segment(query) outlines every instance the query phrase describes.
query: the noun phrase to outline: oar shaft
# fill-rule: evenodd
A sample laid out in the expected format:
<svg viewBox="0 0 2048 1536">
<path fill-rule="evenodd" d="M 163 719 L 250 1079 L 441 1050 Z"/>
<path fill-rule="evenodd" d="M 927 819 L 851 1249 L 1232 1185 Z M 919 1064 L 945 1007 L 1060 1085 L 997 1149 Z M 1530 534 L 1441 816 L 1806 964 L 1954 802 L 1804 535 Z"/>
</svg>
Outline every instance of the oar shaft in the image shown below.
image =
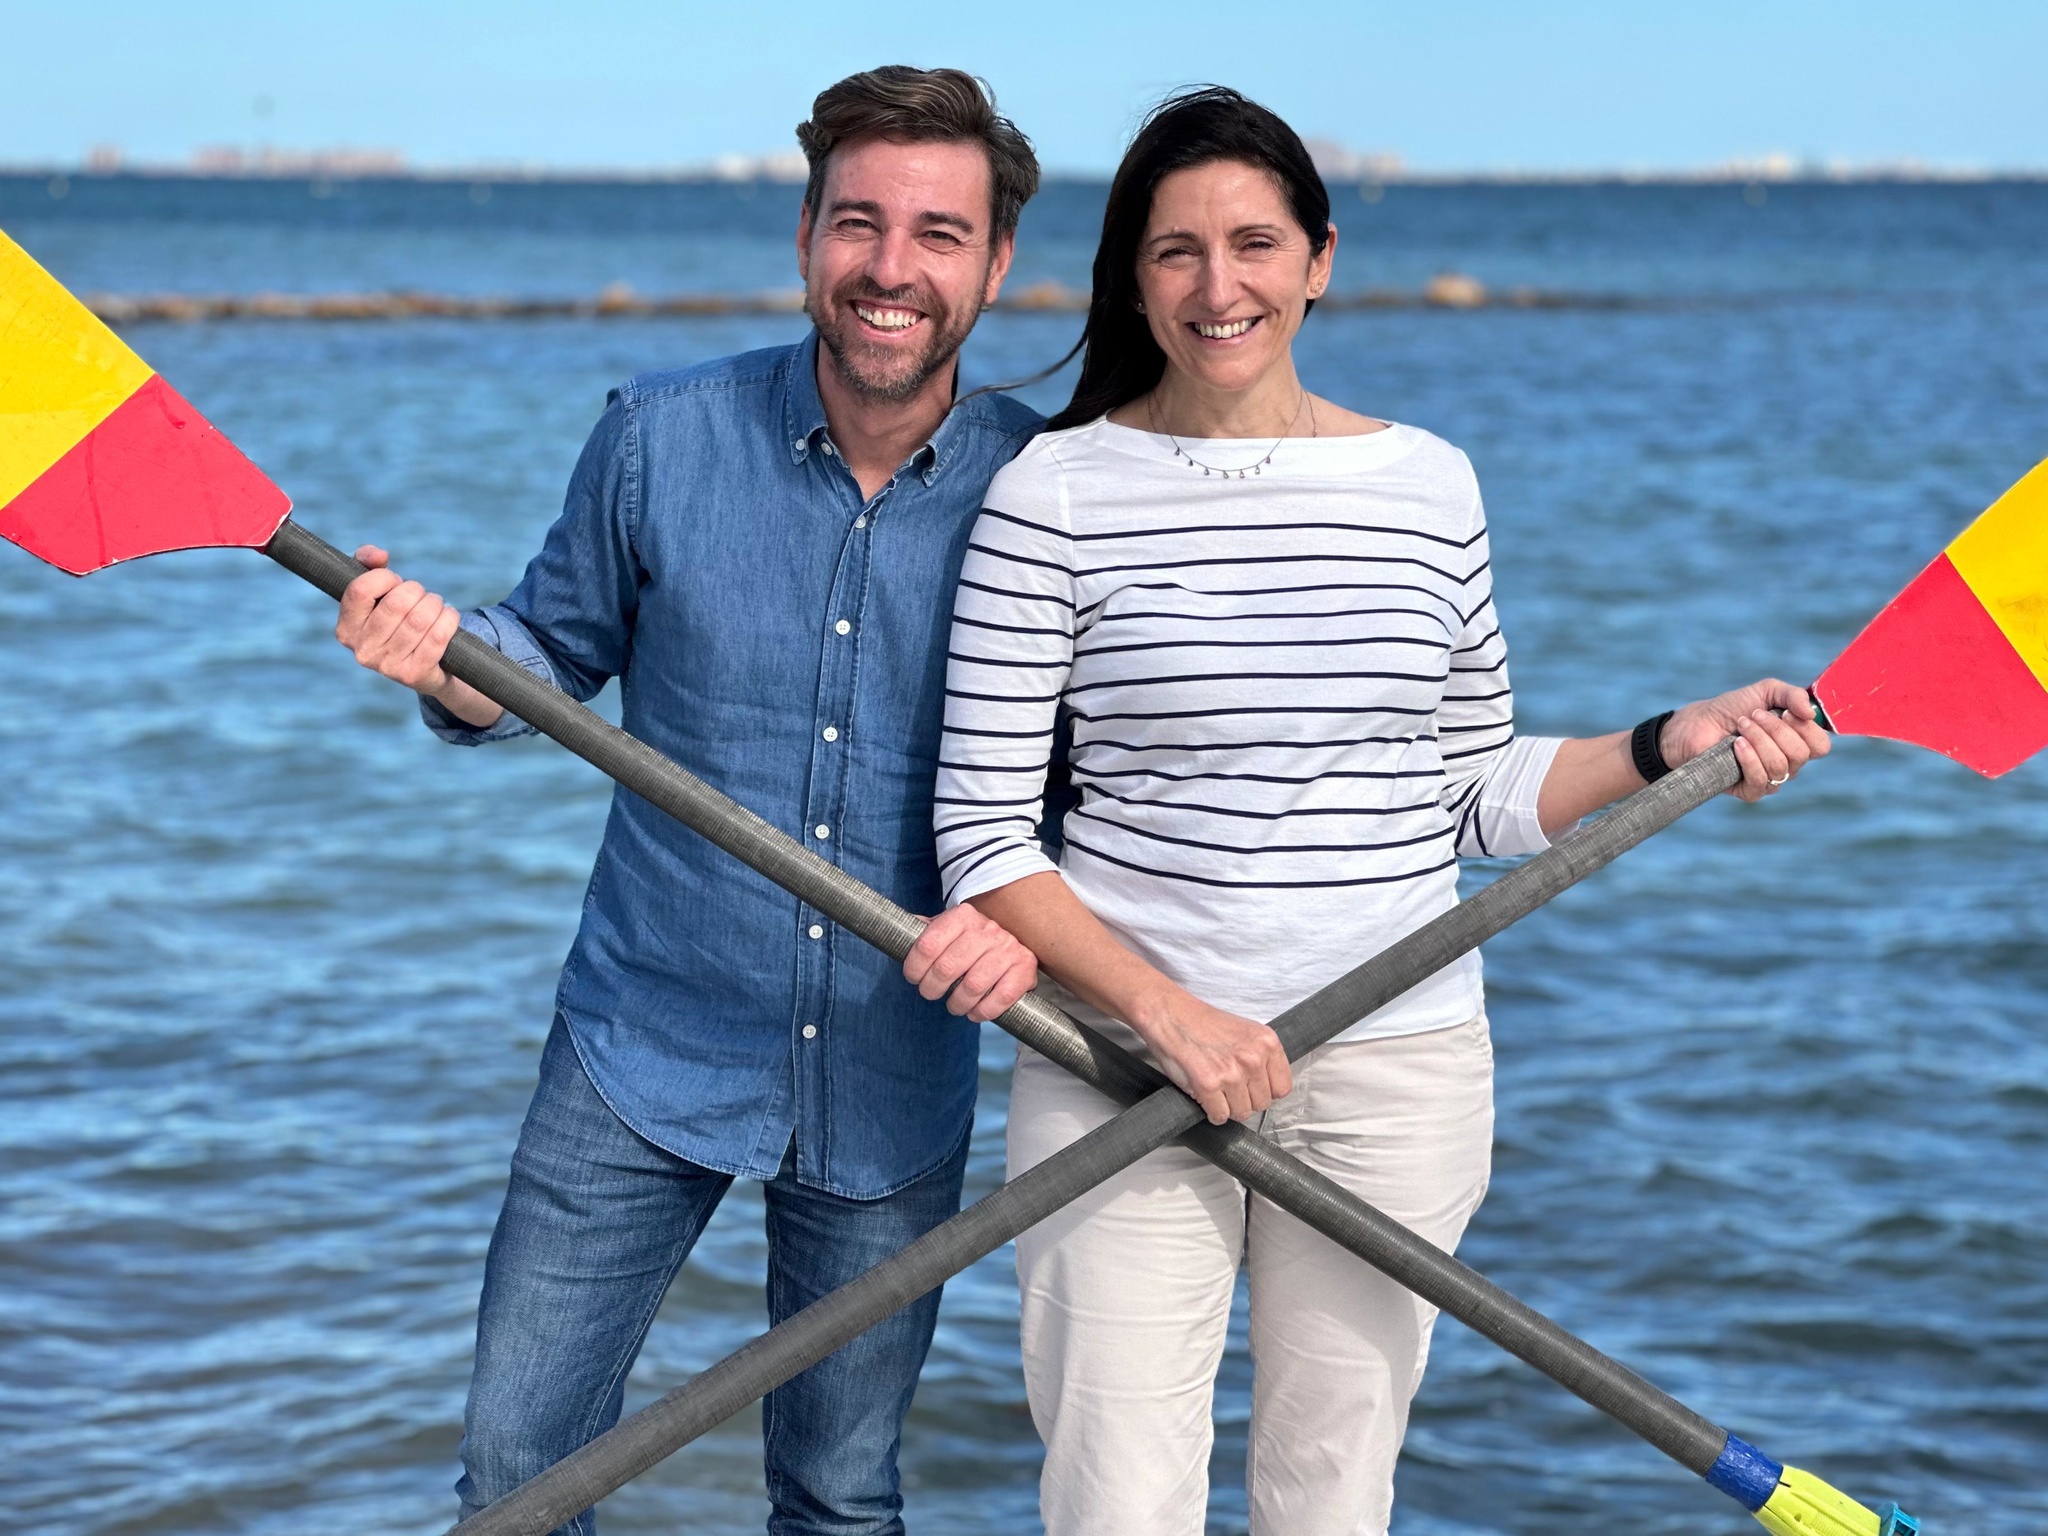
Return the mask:
<svg viewBox="0 0 2048 1536">
<path fill-rule="evenodd" d="M 1728 1442 L 1728 1432 L 1400 1223 L 1236 1123 L 1221 1127 L 1201 1125 L 1182 1138 L 1184 1144 L 1387 1276 L 1525 1362 L 1693 1472 L 1705 1477 Z"/>
<path fill-rule="evenodd" d="M 1176 1137 L 1390 1276 L 1549 1375 L 1697 1473 L 1705 1473 L 1726 1443 L 1726 1433 L 1348 1192 L 1238 1126 L 1209 1127 L 1195 1106 L 1150 1068 L 1034 996 L 996 1021 L 1016 1037 L 1111 1095 L 1138 1105 L 586 1446 L 470 1522 L 476 1536 L 498 1531 L 545 1532 L 1130 1163 Z M 445 668 L 851 931 L 899 959 L 915 941 L 921 921 L 467 633 L 456 636 Z M 1704 755 L 1274 1020 L 1292 1057 L 1314 1048 L 1729 785 L 1738 776 L 1730 752 Z M 336 599 L 364 567 L 289 520 L 264 552 Z"/>
</svg>

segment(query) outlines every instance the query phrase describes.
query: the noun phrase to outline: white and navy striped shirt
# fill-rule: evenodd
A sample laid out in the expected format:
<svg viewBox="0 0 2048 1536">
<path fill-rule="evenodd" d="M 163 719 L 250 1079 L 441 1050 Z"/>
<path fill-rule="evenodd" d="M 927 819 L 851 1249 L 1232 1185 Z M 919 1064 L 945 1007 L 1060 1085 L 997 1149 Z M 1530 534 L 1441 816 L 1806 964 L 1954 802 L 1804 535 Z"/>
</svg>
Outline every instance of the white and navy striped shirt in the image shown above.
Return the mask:
<svg viewBox="0 0 2048 1536">
<path fill-rule="evenodd" d="M 1065 816 L 1060 868 L 1077 896 L 1129 946 L 1205 1001 L 1264 1021 L 1456 903 L 1457 857 L 1527 853 L 1545 848 L 1535 799 L 1558 743 L 1514 736 L 1505 646 L 1493 608 L 1484 515 L 1469 460 L 1433 434 L 1401 425 L 1357 437 L 1284 440 L 1260 475 L 1225 480 L 1190 468 L 1163 437 L 1103 421 L 1038 437 L 994 478 L 966 554 L 949 654 L 946 724 L 936 795 L 938 849 L 950 904 L 1054 867 L 1037 836 L 1057 717 L 1065 714 L 1079 805 Z M 1476 954 L 1351 1029 L 1343 1039 L 1408 1033 L 1465 1022 L 1482 1007 Z M 1182 440 L 1193 457 L 1215 466 L 1249 463 L 1266 443 Z"/>
</svg>

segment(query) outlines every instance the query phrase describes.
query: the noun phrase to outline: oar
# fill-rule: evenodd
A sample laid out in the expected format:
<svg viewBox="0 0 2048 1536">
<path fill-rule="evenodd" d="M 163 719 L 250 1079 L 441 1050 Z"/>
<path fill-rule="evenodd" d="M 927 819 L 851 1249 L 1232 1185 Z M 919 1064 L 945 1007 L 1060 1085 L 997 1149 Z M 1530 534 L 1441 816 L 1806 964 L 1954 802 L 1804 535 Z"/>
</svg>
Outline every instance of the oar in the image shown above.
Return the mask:
<svg viewBox="0 0 2048 1536">
<path fill-rule="evenodd" d="M 1781 1467 L 1347 1191 L 1238 1125 L 1209 1126 L 1197 1104 L 1141 1061 L 1033 994 L 995 1021 L 1011 1035 L 1133 1107 L 604 1434 L 462 1524 L 463 1536 L 547 1533 L 741 1409 L 1148 1153 L 1178 1139 L 1476 1331 L 1501 1344 L 1751 1509 L 1773 1529 L 1800 1510 L 1804 1536 L 1822 1536 L 1815 1512 L 1837 1509 L 1864 1518 L 1839 1525 L 1844 1536 L 1913 1531 L 1894 1511 L 1882 1518 L 1799 1469 Z M 465 631 L 452 640 L 443 667 L 848 930 L 900 961 L 918 937 L 922 921 Z M 1272 1021 L 1291 1059 L 1319 1046 L 1683 815 L 1737 783 L 1741 773 L 1728 743 L 1645 789 Z M 263 551 L 334 598 L 365 568 L 288 519 Z"/>
<path fill-rule="evenodd" d="M 0 405 L 27 379 L 25 421 L 0 446 L 0 533 L 74 574 L 163 549 L 223 543 L 259 547 L 335 596 L 361 568 L 285 518 L 285 498 L 201 417 L 2 235 L 0 239 Z M 1549 1373 L 1757 1511 L 1771 1529 L 1877 1531 L 1880 1518 L 1797 1469 L 1781 1469 L 1367 1206 L 1236 1128 L 1199 1127 L 1189 1141 L 1290 1210 Z M 902 1304 L 896 1300 L 807 1358 L 791 1340 L 799 1324 L 822 1336 L 934 1266 L 942 1238 L 959 1248 L 977 1224 L 1000 1234 L 902 1297 L 910 1300 L 1058 1206 L 1059 1200 L 1005 1232 L 990 1209 L 1017 1190 L 1020 1205 L 1071 1161 L 1119 1156 L 1084 1188 L 1198 1122 L 1199 1110 L 1113 1046 L 1028 999 L 999 1023 L 1112 1093 L 1152 1093 L 1131 1111 L 780 1328 L 493 1507 L 511 1519 L 521 1508 L 543 1523 L 478 1528 L 548 1530 L 667 1452 L 651 1449 L 669 1434 L 648 1416 L 695 1393 L 695 1408 L 738 1390 L 735 1378 L 781 1349 L 780 1373 L 716 1413 L 714 1423 Z M 915 939 L 917 921 L 480 643 L 458 636 L 448 668 L 707 835 L 690 810 L 726 824 L 716 842 L 897 956 Z M 1704 757 L 1274 1022 L 1292 1055 L 1310 1049 L 1734 780 L 1726 751 Z M 844 903 L 808 893 L 797 873 L 847 883 Z M 1467 934 L 1445 924 L 1477 909 Z M 1884 1529 L 1909 1529 L 1905 1516 L 1890 1514 Z M 553 1506 L 593 1488 L 582 1504 Z M 645 1457 L 607 1484 L 602 1477 Z"/>
<path fill-rule="evenodd" d="M 1918 1526 L 1894 1507 L 1877 1514 L 1807 1472 L 1773 1461 L 1362 1200 L 1239 1125 L 1209 1126 L 1197 1104 L 1144 1063 L 1033 994 L 995 1021 L 1012 1035 L 1131 1108 L 581 1448 L 460 1525 L 460 1536 L 543 1536 L 743 1408 L 1148 1153 L 1177 1139 L 1433 1304 L 1508 1349 L 1750 1509 L 1779 1536 L 1904 1536 Z M 464 631 L 452 640 L 443 667 L 859 937 L 901 960 L 924 923 L 663 756 Z M 1291 1059 L 1316 1048 L 1740 779 L 1732 744 L 1722 745 L 1622 803 L 1272 1021 Z M 262 552 L 335 598 L 366 568 L 287 518 Z"/>
</svg>

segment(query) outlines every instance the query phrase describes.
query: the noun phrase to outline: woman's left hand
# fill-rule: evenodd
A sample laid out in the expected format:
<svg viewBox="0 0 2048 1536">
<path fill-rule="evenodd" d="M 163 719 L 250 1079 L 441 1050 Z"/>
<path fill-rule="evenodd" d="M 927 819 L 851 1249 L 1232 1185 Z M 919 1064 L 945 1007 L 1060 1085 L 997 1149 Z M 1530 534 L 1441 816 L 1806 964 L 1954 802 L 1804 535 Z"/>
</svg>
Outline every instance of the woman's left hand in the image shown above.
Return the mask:
<svg viewBox="0 0 2048 1536">
<path fill-rule="evenodd" d="M 1744 776 L 1729 793 L 1751 803 L 1780 789 L 1811 760 L 1830 751 L 1829 734 L 1818 724 L 1813 704 L 1804 689 L 1777 679 L 1768 679 L 1677 710 L 1661 731 L 1660 748 L 1666 762 L 1675 769 L 1728 736 L 1736 737 L 1735 753 Z"/>
</svg>

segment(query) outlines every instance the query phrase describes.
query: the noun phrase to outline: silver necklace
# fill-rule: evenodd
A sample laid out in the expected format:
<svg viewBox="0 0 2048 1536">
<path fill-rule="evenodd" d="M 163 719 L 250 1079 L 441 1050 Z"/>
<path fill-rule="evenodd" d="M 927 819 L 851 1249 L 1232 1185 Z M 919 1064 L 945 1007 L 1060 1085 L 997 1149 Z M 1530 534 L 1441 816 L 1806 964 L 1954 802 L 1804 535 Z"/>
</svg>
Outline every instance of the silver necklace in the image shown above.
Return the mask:
<svg viewBox="0 0 2048 1536">
<path fill-rule="evenodd" d="M 1294 417 L 1290 421 L 1288 431 L 1275 440 L 1264 456 L 1252 464 L 1235 468 L 1214 466 L 1196 459 L 1185 450 L 1173 435 L 1160 430 L 1153 394 L 1146 395 L 1148 420 L 1155 434 L 1168 436 L 1176 457 L 1194 468 L 1199 468 L 1205 476 L 1216 475 L 1226 479 L 1234 478 L 1242 480 L 1248 475 L 1260 475 L 1264 467 L 1271 463 L 1277 448 L 1291 434 L 1293 425 L 1298 422 L 1305 406 L 1309 415 L 1312 437 L 1319 436 L 1311 398 L 1304 389 Z"/>
</svg>

